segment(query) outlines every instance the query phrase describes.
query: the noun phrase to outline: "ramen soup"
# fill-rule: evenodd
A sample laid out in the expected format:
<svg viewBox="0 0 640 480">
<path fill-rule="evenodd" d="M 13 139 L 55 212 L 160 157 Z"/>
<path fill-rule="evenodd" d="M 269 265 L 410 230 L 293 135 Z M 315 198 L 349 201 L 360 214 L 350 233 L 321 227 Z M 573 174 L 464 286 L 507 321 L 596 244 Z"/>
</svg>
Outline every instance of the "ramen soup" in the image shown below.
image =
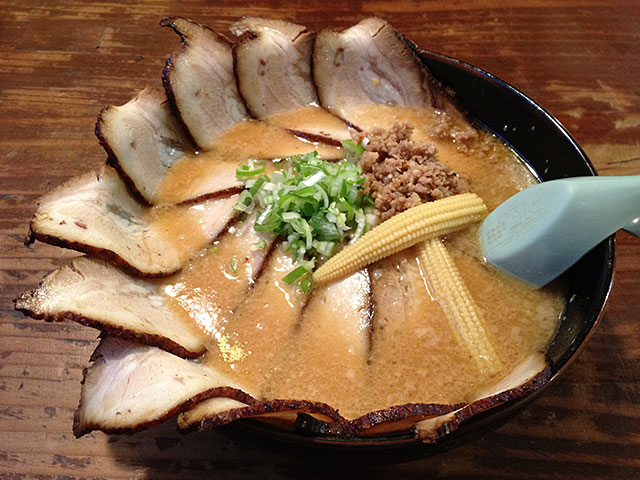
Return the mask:
<svg viewBox="0 0 640 480">
<path fill-rule="evenodd" d="M 558 284 L 535 291 L 495 271 L 482 260 L 475 226 L 448 235 L 442 239 L 472 297 L 485 333 L 497 357 L 496 370 L 483 371 L 463 343 L 464 332 L 446 314 L 415 247 L 408 248 L 331 283 L 315 286 L 309 294 L 283 283 L 283 277 L 295 267 L 290 254 L 278 249 L 273 239 L 254 231 L 252 216 L 231 226 L 178 274 L 164 281 L 162 289 L 180 322 L 196 326 L 207 335 L 208 351 L 203 361 L 254 394 L 259 399 L 301 399 L 329 404 L 348 419 L 395 405 L 411 403 L 434 403 L 451 404 L 467 401 L 470 393 L 504 376 L 531 354 L 545 350 L 558 324 L 564 302 Z M 471 131 L 468 125 L 441 112 L 416 108 L 375 105 L 358 111 L 353 121 L 366 132 L 378 127 L 388 129 L 402 121 L 413 125 L 412 141 L 433 142 L 438 160 L 467 180 L 470 191 L 480 196 L 490 210 L 537 180 L 517 156 L 489 132 Z M 181 160 L 174 172 L 188 171 L 190 163 L 197 166 L 198 178 L 207 178 L 207 169 L 215 166 L 206 156 L 225 156 L 230 161 L 249 154 L 273 160 L 292 147 L 283 147 L 278 141 L 291 142 L 291 136 L 275 135 L 269 125 L 254 126 L 251 121 L 235 125 L 209 152 Z M 166 177 L 162 189 L 167 198 L 180 195 L 181 184 Z M 273 125 L 311 118 L 294 111 L 289 119 L 280 116 Z M 336 159 L 336 149 L 323 146 L 319 153 L 328 160 Z M 182 229 L 182 237 L 200 235 L 196 224 L 192 231 Z M 301 152 L 315 149 L 314 144 L 301 142 Z M 319 121 L 327 121 L 324 111 L 316 109 Z M 261 249 L 251 248 L 262 239 L 267 246 Z M 272 170 L 280 168 L 276 161 L 267 167 Z"/>
</svg>

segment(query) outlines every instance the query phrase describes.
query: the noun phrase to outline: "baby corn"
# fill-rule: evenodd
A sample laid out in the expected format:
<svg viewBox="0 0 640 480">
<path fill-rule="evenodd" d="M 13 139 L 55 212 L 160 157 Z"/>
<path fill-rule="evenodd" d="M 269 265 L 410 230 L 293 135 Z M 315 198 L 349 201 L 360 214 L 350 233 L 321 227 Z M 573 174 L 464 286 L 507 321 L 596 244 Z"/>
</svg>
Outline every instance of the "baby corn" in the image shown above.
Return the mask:
<svg viewBox="0 0 640 480">
<path fill-rule="evenodd" d="M 421 243 L 419 250 L 419 255 L 421 266 L 431 288 L 445 315 L 455 329 L 458 338 L 473 358 L 481 372 L 491 374 L 500 370 L 501 362 L 492 345 L 483 323 L 478 314 L 472 298 L 459 273 L 447 249 L 440 239 L 434 238 Z"/>
<path fill-rule="evenodd" d="M 487 208 L 479 197 L 472 193 L 465 193 L 426 203 L 411 208 L 393 217 L 377 226 L 353 243 L 346 247 L 314 272 L 313 281 L 318 284 L 332 281 L 359 270 L 376 261 L 431 238 L 438 237 L 463 228 L 482 219 L 487 214 Z"/>
</svg>

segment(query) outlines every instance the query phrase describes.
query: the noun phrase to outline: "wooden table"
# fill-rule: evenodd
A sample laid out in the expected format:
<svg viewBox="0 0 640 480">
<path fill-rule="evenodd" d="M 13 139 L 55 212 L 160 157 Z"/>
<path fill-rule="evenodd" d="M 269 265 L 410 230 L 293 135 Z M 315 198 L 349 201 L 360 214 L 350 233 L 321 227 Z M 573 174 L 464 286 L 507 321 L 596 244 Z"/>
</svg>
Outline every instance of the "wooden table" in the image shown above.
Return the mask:
<svg viewBox="0 0 640 480">
<path fill-rule="evenodd" d="M 498 2 L 493 0 L 412 2 L 408 1 L 247 2 L 243 1 L 191 2 L 148 1 L 129 6 L 115 2 L 0 1 L 0 479 L 105 477 L 112 478 L 244 478 L 329 477 L 366 475 L 370 478 L 414 478 L 431 474 L 451 478 L 640 478 L 640 240 L 620 232 L 617 236 L 617 276 L 605 316 L 585 350 L 564 376 L 513 422 L 471 444 L 435 458 L 406 464 L 370 467 L 359 464 L 339 471 L 325 461 L 292 457 L 285 448 L 264 450 L 260 445 L 230 438 L 223 432 L 181 436 L 170 423 L 134 436 L 109 436 L 98 432 L 76 440 L 70 430 L 79 394 L 81 373 L 95 345 L 96 331 L 70 323 L 50 324 L 29 319 L 13 310 L 12 301 L 22 290 L 35 286 L 43 275 L 65 263 L 74 253 L 42 244 L 27 249 L 22 242 L 37 198 L 52 187 L 103 162 L 105 155 L 92 134 L 96 115 L 105 103 L 122 104 L 145 85 L 160 86 L 160 70 L 168 53 L 177 46 L 177 37 L 157 26 L 160 18 L 170 14 L 187 16 L 222 30 L 240 15 L 274 16 L 320 28 L 329 25 L 343 28 L 370 14 L 384 17 L 422 46 L 475 64 L 519 87 L 557 116 L 587 152 L 602 175 L 640 174 L 640 5 L 636 2 L 595 0 Z"/>
</svg>

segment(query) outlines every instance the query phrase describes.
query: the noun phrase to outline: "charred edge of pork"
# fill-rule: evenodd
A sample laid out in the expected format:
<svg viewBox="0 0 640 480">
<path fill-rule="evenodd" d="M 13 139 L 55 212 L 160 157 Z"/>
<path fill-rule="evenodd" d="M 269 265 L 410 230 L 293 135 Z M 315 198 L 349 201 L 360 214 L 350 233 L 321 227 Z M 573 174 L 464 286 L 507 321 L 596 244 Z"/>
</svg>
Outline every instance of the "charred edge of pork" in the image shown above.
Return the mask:
<svg viewBox="0 0 640 480">
<path fill-rule="evenodd" d="M 267 247 L 266 253 L 263 259 L 260 263 L 258 268 L 254 275 L 253 280 L 249 285 L 248 289 L 245 293 L 246 296 L 251 292 L 265 271 L 267 265 L 270 261 L 273 254 L 278 246 L 279 242 L 276 240 L 271 241 Z"/>
<path fill-rule="evenodd" d="M 365 270 L 368 280 L 368 314 L 367 357 L 367 365 L 371 365 L 372 359 L 374 335 L 374 331 L 375 327 L 374 323 L 375 313 L 374 290 L 374 285 L 372 277 L 372 272 L 370 267 L 366 267 Z"/>
<path fill-rule="evenodd" d="M 346 420 L 332 407 L 325 403 L 300 400 L 289 400 L 276 399 L 272 400 L 259 402 L 243 407 L 232 409 L 212 416 L 206 417 L 182 429 L 185 433 L 196 430 L 199 431 L 206 431 L 242 419 L 254 417 L 265 414 L 272 413 L 280 413 L 290 411 L 303 411 L 303 413 L 315 413 L 323 415 L 329 418 L 335 423 L 341 425 L 345 425 Z M 333 426 L 334 431 L 343 431 L 343 429 L 336 426 Z"/>
<path fill-rule="evenodd" d="M 176 50 L 166 59 L 165 66 L 162 70 L 162 84 L 164 88 L 171 111 L 179 121 L 191 143 L 200 151 L 203 147 L 196 142 L 188 127 L 184 121 L 176 100 L 175 94 L 171 85 L 171 74 L 174 67 L 174 59 L 186 51 L 189 47 L 189 43 L 187 35 L 180 31 L 175 24 L 175 20 L 180 18 L 212 32 L 217 35 L 225 39 L 233 47 L 233 43 L 225 36 L 206 25 L 201 24 L 184 17 L 171 16 L 165 17 L 160 21 L 160 26 L 171 28 L 181 39 L 181 46 Z M 239 92 L 237 75 L 235 73 L 235 55 L 233 56 L 234 70 L 234 79 L 237 91 Z M 239 96 L 246 108 L 246 103 L 243 97 Z"/>
<path fill-rule="evenodd" d="M 103 333 L 115 337 L 134 341 L 146 345 L 156 347 L 185 359 L 194 359 L 199 357 L 207 351 L 204 347 L 198 351 L 189 350 L 176 342 L 164 336 L 136 331 L 112 325 L 69 311 L 52 314 L 38 314 L 27 308 L 20 308 L 16 305 L 17 310 L 30 317 L 37 320 L 43 320 L 47 322 L 55 322 L 72 321 L 79 324 L 99 330 Z M 33 293 L 33 291 L 24 292 L 14 301 L 14 305 L 22 298 Z"/>
<path fill-rule="evenodd" d="M 551 377 L 551 368 L 550 360 L 545 355 L 545 368 L 524 384 L 497 394 L 486 397 L 476 401 L 470 404 L 456 412 L 451 420 L 448 420 L 438 427 L 433 435 L 423 439 L 426 442 L 434 442 L 454 431 L 465 421 L 481 413 L 506 403 L 531 394 L 536 391 L 548 382 Z"/>
<path fill-rule="evenodd" d="M 328 145 L 340 147 L 342 144 L 339 140 L 329 137 L 323 135 L 310 133 L 302 131 L 291 129 L 285 129 L 290 133 L 297 137 L 299 137 L 311 142 L 316 142 L 323 143 Z"/>
<path fill-rule="evenodd" d="M 364 415 L 349 422 L 349 433 L 356 435 L 360 435 L 365 434 L 367 430 L 381 424 L 402 420 L 414 417 L 419 420 L 423 418 L 437 416 L 447 414 L 464 406 L 466 404 L 456 404 L 452 405 L 440 404 L 409 403 L 407 404 L 392 406 L 388 408 L 371 412 Z"/>
<path fill-rule="evenodd" d="M 88 255 L 102 259 L 116 266 L 126 273 L 135 277 L 142 278 L 162 278 L 174 274 L 178 270 L 165 272 L 143 272 L 132 266 L 119 255 L 113 251 L 88 245 L 83 243 L 65 240 L 55 236 L 42 233 L 33 229 L 33 223 L 30 227 L 30 238 L 47 244 L 77 251 Z"/>
<path fill-rule="evenodd" d="M 98 114 L 94 131 L 99 143 L 103 148 L 107 154 L 106 164 L 110 166 L 116 170 L 129 191 L 138 202 L 148 207 L 150 204 L 138 189 L 135 184 L 122 167 L 119 160 L 106 139 L 104 137 L 102 133 L 103 115 L 111 106 L 106 106 Z"/>
<path fill-rule="evenodd" d="M 246 42 L 251 40 L 257 37 L 256 35 L 250 32 L 246 32 L 241 35 L 238 40 L 232 43 L 232 48 L 233 70 L 237 89 L 241 100 L 246 110 L 251 117 L 256 119 L 258 118 L 257 114 L 253 111 L 241 92 L 240 86 L 240 82 L 238 73 L 237 68 L 237 49 Z"/>
<path fill-rule="evenodd" d="M 203 194 L 191 199 L 184 200 L 176 204 L 181 206 L 184 205 L 190 205 L 202 202 L 202 201 L 214 199 L 230 197 L 236 194 L 241 193 L 245 188 L 244 184 L 235 186 L 213 192 Z"/>
<path fill-rule="evenodd" d="M 325 436 L 342 437 L 346 435 L 343 424 L 338 422 L 327 422 L 319 419 L 307 413 L 299 412 L 293 425 L 293 432 L 306 436 Z"/>
<path fill-rule="evenodd" d="M 451 113 L 449 106 L 451 106 L 468 121 L 472 120 L 466 109 L 459 100 L 455 91 L 443 83 L 434 76 L 425 64 L 422 58 L 424 55 L 424 50 L 420 49 L 415 43 L 403 34 L 396 32 L 396 34 L 409 48 L 414 60 L 421 70 L 421 75 L 426 78 L 427 82 L 433 101 L 433 107 Z"/>
<path fill-rule="evenodd" d="M 162 70 L 162 84 L 168 100 L 170 109 L 175 118 L 179 121 L 186 135 L 194 146 L 198 149 L 202 149 L 201 148 L 194 139 L 182 118 L 181 114 L 177 105 L 174 93 L 169 79 L 173 65 L 173 56 L 178 54 L 179 50 L 170 55 L 166 60 L 166 65 Z"/>
<path fill-rule="evenodd" d="M 340 117 L 339 117 L 348 127 L 360 133 L 364 132 L 362 131 L 364 130 L 360 127 L 347 120 Z"/>
<path fill-rule="evenodd" d="M 241 390 L 231 387 L 218 387 L 209 389 L 194 396 L 175 406 L 160 416 L 154 419 L 134 425 L 118 428 L 110 428 L 92 423 L 81 425 L 80 418 L 80 413 L 82 405 L 82 398 L 74 415 L 73 433 L 77 439 L 94 430 L 99 430 L 108 434 L 131 434 L 154 427 L 159 424 L 180 413 L 188 410 L 198 403 L 208 398 L 217 397 L 223 397 L 233 399 L 245 403 L 251 404 L 257 402 L 254 398 Z M 82 386 L 84 384 L 89 367 L 86 367 L 83 371 Z M 100 355 L 92 357 L 92 362 L 98 359 Z"/>
<path fill-rule="evenodd" d="M 181 39 L 181 46 L 176 50 L 166 59 L 165 66 L 162 70 L 162 84 L 165 91 L 171 112 L 180 123 L 185 133 L 191 142 L 198 150 L 202 147 L 196 142 L 183 119 L 176 101 L 175 95 L 172 88 L 170 78 L 173 67 L 173 59 L 182 53 L 188 48 L 187 41 L 187 37 L 175 26 L 174 21 L 177 17 L 164 17 L 160 22 L 160 26 L 171 28 Z"/>
</svg>

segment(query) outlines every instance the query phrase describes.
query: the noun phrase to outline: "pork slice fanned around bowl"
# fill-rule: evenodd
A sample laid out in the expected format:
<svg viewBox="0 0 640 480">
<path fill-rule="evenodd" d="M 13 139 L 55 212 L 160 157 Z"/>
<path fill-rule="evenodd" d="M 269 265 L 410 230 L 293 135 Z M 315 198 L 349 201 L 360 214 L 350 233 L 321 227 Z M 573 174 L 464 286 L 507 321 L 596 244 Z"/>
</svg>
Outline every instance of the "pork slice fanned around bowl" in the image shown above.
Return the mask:
<svg viewBox="0 0 640 480">
<path fill-rule="evenodd" d="M 155 208 L 145 207 L 130 193 L 121 177 L 111 167 L 105 167 L 97 172 L 91 172 L 66 183 L 48 193 L 41 199 L 30 225 L 31 237 L 47 243 L 73 249 L 107 259 L 134 274 L 145 276 L 165 276 L 178 271 L 193 253 L 210 242 L 223 230 L 233 216 L 234 197 L 203 201 L 199 204 Z"/>
<path fill-rule="evenodd" d="M 71 320 L 100 330 L 106 334 L 161 348 L 183 358 L 196 358 L 205 353 L 212 330 L 219 327 L 198 302 L 197 287 L 192 287 L 189 272 L 196 263 L 205 263 L 209 288 L 217 293 L 215 307 L 209 306 L 210 310 L 223 314 L 232 310 L 245 296 L 263 271 L 263 265 L 272 253 L 273 240 L 271 235 L 256 233 L 250 220 L 235 224 L 233 233 L 225 232 L 219 238 L 219 247 L 212 247 L 192 259 L 183 273 L 162 279 L 135 278 L 107 262 L 91 257 L 77 257 L 70 264 L 49 274 L 34 290 L 22 293 L 16 301 L 16 308 L 34 318 L 55 321 Z M 225 269 L 231 256 L 238 258 L 235 281 L 227 282 Z M 251 246 L 260 241 L 265 242 L 265 248 L 252 250 Z M 208 251 L 216 248 L 215 253 Z"/>
<path fill-rule="evenodd" d="M 367 366 L 370 352 L 372 305 L 369 273 L 364 269 L 327 286 L 315 287 L 295 321 L 295 327 L 286 335 L 282 335 L 282 344 L 277 355 L 270 357 L 271 366 L 263 376 L 263 390 L 268 397 L 309 399 L 318 398 L 337 408 L 341 400 L 358 390 L 366 383 L 368 375 Z M 347 418 L 354 418 L 354 412 L 348 408 L 340 408 L 341 415 Z"/>
<path fill-rule="evenodd" d="M 256 118 L 263 119 L 282 112 L 309 105 L 317 101 L 314 85 L 311 76 L 311 56 L 313 44 L 313 33 L 303 26 L 287 22 L 247 17 L 231 24 L 230 31 L 241 39 L 234 45 L 239 90 L 250 111 Z"/>
<path fill-rule="evenodd" d="M 303 26 L 287 22 L 251 17 L 246 17 L 230 25 L 230 29 L 239 39 L 234 47 L 234 51 L 239 90 L 249 109 L 256 118 L 268 121 L 287 129 L 296 135 L 313 142 L 321 142 L 340 145 L 341 141 L 351 138 L 348 126 L 341 120 L 320 107 L 311 73 L 312 54 L 314 35 Z"/>
<path fill-rule="evenodd" d="M 95 133 L 108 155 L 107 163 L 113 166 L 123 178 L 130 189 L 150 205 L 193 202 L 204 199 L 228 196 L 243 189 L 242 182 L 237 179 L 235 173 L 238 163 L 214 157 L 206 161 L 206 175 L 197 174 L 172 182 L 174 170 L 186 162 L 195 170 L 203 163 L 179 120 L 173 114 L 163 90 L 147 87 L 123 106 L 107 106 L 98 116 Z"/>
<path fill-rule="evenodd" d="M 317 34 L 313 56 L 313 73 L 320 100 L 324 107 L 342 118 L 357 125 L 357 114 L 362 107 L 373 104 L 396 105 L 407 105 L 427 108 L 432 106 L 433 99 L 422 68 L 415 60 L 411 51 L 387 22 L 378 18 L 369 18 L 341 32 L 326 29 Z"/>
<path fill-rule="evenodd" d="M 178 357 L 155 347 L 137 344 L 121 339 L 106 337 L 101 342 L 92 356 L 92 365 L 85 370 L 80 403 L 75 415 L 74 432 L 77 438 L 94 430 L 100 430 L 107 433 L 131 433 L 152 427 L 183 411 L 191 412 L 186 416 L 182 416 L 180 422 L 181 428 L 189 430 L 195 427 L 204 430 L 243 418 L 260 417 L 282 421 L 287 419 L 287 412 L 295 416 L 301 412 L 314 415 L 323 421 L 340 423 L 340 415 L 328 405 L 316 402 L 274 399 L 259 401 L 255 392 L 207 364 Z"/>
<path fill-rule="evenodd" d="M 206 395 L 224 396 L 246 403 L 254 402 L 253 397 L 239 385 L 220 373 L 197 362 L 181 358 L 157 348 L 110 337 L 105 337 L 92 355 L 92 365 L 85 370 L 80 404 L 75 416 L 74 432 L 78 437 L 97 429 L 107 432 L 133 432 L 154 426 L 197 402 L 199 397 Z"/>
<path fill-rule="evenodd" d="M 426 443 L 433 443 L 454 431 L 465 421 L 490 409 L 533 393 L 549 381 L 551 377 L 551 369 L 549 363 L 544 354 L 538 352 L 531 355 L 518 365 L 505 377 L 486 383 L 482 388 L 475 392 L 469 392 L 467 399 L 469 403 L 452 412 L 421 421 L 415 424 L 416 436 Z"/>
<path fill-rule="evenodd" d="M 168 17 L 162 20 L 161 25 L 170 27 L 182 38 L 182 48 L 167 60 L 167 65 L 163 72 L 163 83 L 174 111 L 182 121 L 197 146 L 203 149 L 210 148 L 220 134 L 233 125 L 250 118 L 238 90 L 234 73 L 232 47 L 231 43 L 226 38 L 209 28 L 180 17 Z"/>
<path fill-rule="evenodd" d="M 176 320 L 175 313 L 168 303 L 169 299 L 160 290 L 161 283 L 153 280 L 134 278 L 105 261 L 86 257 L 79 257 L 72 260 L 70 264 L 49 274 L 35 290 L 22 293 L 16 301 L 16 308 L 33 317 L 53 321 L 72 320 L 118 337 L 127 338 L 143 344 L 157 346 L 182 357 L 193 358 L 200 356 L 206 351 L 205 342 L 207 336 L 196 327 Z"/>
<path fill-rule="evenodd" d="M 313 54 L 313 74 L 320 101 L 324 108 L 354 125 L 368 129 L 368 125 L 360 125 L 363 110 L 372 105 L 384 105 L 405 106 L 443 110 L 462 122 L 465 118 L 453 98 L 453 93 L 433 77 L 427 68 L 416 56 L 412 44 L 407 38 L 395 31 L 389 23 L 373 16 L 343 31 L 324 30 L 317 34 Z"/>
<path fill-rule="evenodd" d="M 110 105 L 104 108 L 98 116 L 95 132 L 101 144 L 109 155 L 108 161 L 140 196 L 149 204 L 157 204 L 157 192 L 168 169 L 187 153 L 193 154 L 194 148 L 180 123 L 173 114 L 163 90 L 147 87 L 127 103 L 121 106 Z"/>
</svg>

